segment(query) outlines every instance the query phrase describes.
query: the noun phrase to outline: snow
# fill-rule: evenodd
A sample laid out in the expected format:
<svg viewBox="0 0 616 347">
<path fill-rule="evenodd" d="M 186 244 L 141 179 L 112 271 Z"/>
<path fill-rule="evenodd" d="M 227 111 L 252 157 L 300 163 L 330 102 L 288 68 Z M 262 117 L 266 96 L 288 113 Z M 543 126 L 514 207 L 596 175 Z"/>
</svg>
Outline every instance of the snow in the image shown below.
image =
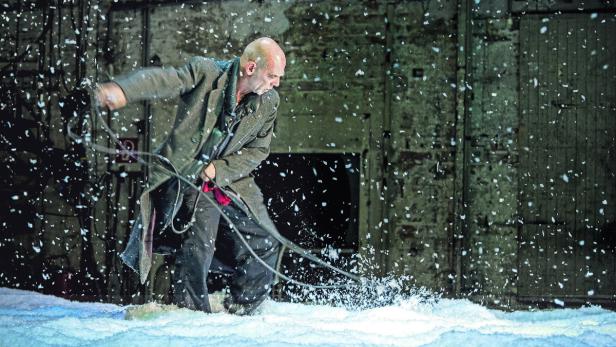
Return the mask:
<svg viewBox="0 0 616 347">
<path fill-rule="evenodd" d="M 0 346 L 221 346 L 420 346 L 616 346 L 616 313 L 597 307 L 529 312 L 525 311 L 507 312 L 492 310 L 465 300 L 440 299 L 432 302 L 411 297 L 393 305 L 362 310 L 351 310 L 340 307 L 266 301 L 254 316 L 241 317 L 223 313 L 207 314 L 182 309 L 169 312 L 149 320 L 123 320 L 125 307 L 111 304 L 71 302 L 60 298 L 16 289 L 0 288 Z"/>
</svg>

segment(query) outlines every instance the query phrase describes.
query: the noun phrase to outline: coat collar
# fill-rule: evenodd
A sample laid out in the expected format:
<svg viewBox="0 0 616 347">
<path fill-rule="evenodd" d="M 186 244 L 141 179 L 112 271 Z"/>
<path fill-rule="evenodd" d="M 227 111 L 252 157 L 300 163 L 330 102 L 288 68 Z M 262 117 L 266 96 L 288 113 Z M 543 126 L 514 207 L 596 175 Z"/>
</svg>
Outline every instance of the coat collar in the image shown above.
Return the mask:
<svg viewBox="0 0 616 347">
<path fill-rule="evenodd" d="M 237 81 L 239 76 L 240 58 L 238 57 L 228 61 L 216 61 L 217 64 L 223 71 L 216 83 L 214 91 L 219 91 L 220 95 L 216 97 L 221 98 L 222 106 L 221 104 L 222 110 L 228 110 L 231 114 L 237 105 L 236 97 Z M 245 96 L 245 98 L 242 103 L 242 107 L 249 113 L 254 113 L 259 107 L 261 103 L 261 96 L 252 93 Z"/>
<path fill-rule="evenodd" d="M 196 156 L 199 152 L 215 126 L 220 115 L 223 111 L 226 103 L 235 109 L 235 92 L 239 69 L 239 57 L 229 61 L 217 61 L 218 66 L 223 70 L 216 83 L 215 88 L 209 94 L 207 105 L 205 122 L 201 142 L 197 149 Z M 263 97 L 255 94 L 248 94 L 242 104 L 242 112 L 246 118 L 241 121 L 236 133 L 250 132 L 257 124 L 257 113 Z M 225 153 L 238 150 L 244 144 L 245 138 L 234 136 L 231 141 L 227 146 Z"/>
<path fill-rule="evenodd" d="M 212 91 L 210 91 L 207 97 L 207 103 L 205 111 L 205 121 L 202 132 L 201 140 L 193 156 L 197 156 L 202 147 L 210 135 L 217 123 L 218 117 L 223 110 L 225 90 L 229 76 L 229 68 L 232 64 L 229 62 L 224 62 L 216 61 L 217 65 L 223 70 L 216 82 Z"/>
<path fill-rule="evenodd" d="M 239 75 L 239 71 L 240 59 L 237 57 L 232 60 L 224 62 L 224 72 L 219 83 L 219 87 L 223 89 L 223 109 L 231 113 L 235 109 L 236 103 L 236 96 L 237 80 Z"/>
</svg>

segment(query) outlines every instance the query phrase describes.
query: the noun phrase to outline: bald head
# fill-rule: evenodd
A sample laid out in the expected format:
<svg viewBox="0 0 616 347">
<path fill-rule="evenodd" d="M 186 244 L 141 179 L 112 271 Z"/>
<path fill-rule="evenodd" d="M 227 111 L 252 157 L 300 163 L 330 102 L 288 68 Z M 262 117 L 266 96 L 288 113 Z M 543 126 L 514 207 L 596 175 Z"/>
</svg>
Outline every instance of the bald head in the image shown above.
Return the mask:
<svg viewBox="0 0 616 347">
<path fill-rule="evenodd" d="M 286 65 L 286 58 L 284 53 L 278 44 L 272 39 L 268 37 L 261 37 L 249 43 L 246 47 L 240 59 L 240 63 L 241 67 L 245 67 L 250 61 L 256 62 L 258 68 L 273 68 L 277 66 L 282 66 Z"/>
<path fill-rule="evenodd" d="M 249 93 L 254 93 L 261 95 L 274 88 L 279 86 L 280 80 L 284 74 L 286 63 L 285 54 L 277 43 L 269 37 L 263 37 L 253 41 L 247 45 L 240 59 L 240 65 L 236 97 L 238 101 L 245 95 Z"/>
</svg>

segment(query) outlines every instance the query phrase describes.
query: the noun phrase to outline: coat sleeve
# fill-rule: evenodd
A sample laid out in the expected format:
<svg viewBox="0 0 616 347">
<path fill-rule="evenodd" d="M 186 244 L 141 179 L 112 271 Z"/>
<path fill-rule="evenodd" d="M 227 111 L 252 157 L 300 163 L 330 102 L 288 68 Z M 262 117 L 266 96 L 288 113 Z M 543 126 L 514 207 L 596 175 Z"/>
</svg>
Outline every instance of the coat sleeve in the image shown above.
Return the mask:
<svg viewBox="0 0 616 347">
<path fill-rule="evenodd" d="M 270 145 L 273 133 L 279 100 L 276 95 L 273 107 L 273 111 L 269 113 L 266 120 L 254 139 L 247 143 L 241 150 L 229 155 L 213 161 L 212 162 L 216 170 L 216 176 L 214 180 L 218 186 L 224 187 L 240 179 L 249 175 L 270 153 Z"/>
<path fill-rule="evenodd" d="M 192 90 L 204 79 L 208 59 L 203 57 L 193 57 L 183 66 L 179 68 L 170 67 L 164 68 L 148 68 L 140 69 L 126 75 L 120 76 L 111 80 L 120 86 L 124 93 L 128 103 L 139 101 L 170 98 L 179 96 Z"/>
</svg>

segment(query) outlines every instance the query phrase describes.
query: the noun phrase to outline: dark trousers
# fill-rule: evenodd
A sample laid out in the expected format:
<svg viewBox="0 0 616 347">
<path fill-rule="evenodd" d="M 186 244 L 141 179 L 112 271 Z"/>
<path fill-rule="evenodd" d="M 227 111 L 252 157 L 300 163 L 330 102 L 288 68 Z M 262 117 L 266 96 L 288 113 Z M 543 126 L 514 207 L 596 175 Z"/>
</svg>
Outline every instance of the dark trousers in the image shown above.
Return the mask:
<svg viewBox="0 0 616 347">
<path fill-rule="evenodd" d="M 174 292 L 173 301 L 178 306 L 211 313 L 208 297 L 207 278 L 213 257 L 226 266 L 232 269 L 230 284 L 230 296 L 225 301 L 225 307 L 242 307 L 241 313 L 249 314 L 266 298 L 271 290 L 274 278 L 273 273 L 265 268 L 248 250 L 230 224 L 221 216 L 219 211 L 204 197 L 200 197 L 195 208 L 195 200 L 198 194 L 190 188 L 185 195 L 178 217 L 186 223 L 194 213 L 194 223 L 182 236 L 181 247 L 177 250 L 174 277 Z M 257 255 L 271 267 L 275 269 L 280 243 L 235 205 L 232 203 L 221 208 Z M 216 202 L 211 193 L 206 193 L 212 201 Z M 173 233 L 170 229 L 166 233 Z"/>
</svg>

